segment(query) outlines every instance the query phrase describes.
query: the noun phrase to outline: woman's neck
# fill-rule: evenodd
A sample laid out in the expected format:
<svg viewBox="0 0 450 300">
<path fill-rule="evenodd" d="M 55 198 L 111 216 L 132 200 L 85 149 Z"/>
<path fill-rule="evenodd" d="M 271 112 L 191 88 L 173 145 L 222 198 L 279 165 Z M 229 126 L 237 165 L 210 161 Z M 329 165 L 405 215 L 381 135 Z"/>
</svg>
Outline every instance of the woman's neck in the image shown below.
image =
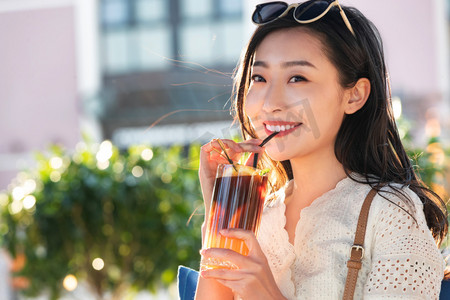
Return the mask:
<svg viewBox="0 0 450 300">
<path fill-rule="evenodd" d="M 309 206 L 314 200 L 330 190 L 336 187 L 337 183 L 346 177 L 346 175 L 342 164 L 337 159 L 334 154 L 334 150 L 331 150 L 332 154 L 328 151 L 317 152 L 303 157 L 290 160 L 294 179 L 294 186 L 289 201 L 294 201 L 304 207 Z"/>
</svg>

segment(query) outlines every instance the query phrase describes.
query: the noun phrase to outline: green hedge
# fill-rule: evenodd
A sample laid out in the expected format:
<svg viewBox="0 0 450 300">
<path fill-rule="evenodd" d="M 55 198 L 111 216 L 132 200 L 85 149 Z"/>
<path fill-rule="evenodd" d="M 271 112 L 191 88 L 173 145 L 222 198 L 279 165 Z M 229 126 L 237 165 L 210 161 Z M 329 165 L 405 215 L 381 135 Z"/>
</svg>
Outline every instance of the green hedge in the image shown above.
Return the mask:
<svg viewBox="0 0 450 300">
<path fill-rule="evenodd" d="M 178 264 L 198 268 L 200 241 L 200 227 L 203 217 L 196 215 L 188 225 L 189 218 L 202 203 L 197 174 L 199 146 L 193 146 L 188 149 L 177 147 L 165 148 L 133 147 L 122 153 L 107 141 L 98 146 L 79 145 L 75 153 L 71 154 L 59 147 L 53 147 L 48 155 L 38 154 L 37 159 L 37 168 L 20 174 L 7 193 L 0 196 L 1 218 L 0 228 L 3 244 L 13 256 L 19 253 L 25 253 L 27 264 L 20 274 L 32 279 L 31 285 L 24 293 L 30 296 L 37 295 L 47 289 L 55 300 L 61 293 L 65 276 L 72 273 L 80 280 L 86 280 L 100 297 L 107 291 L 112 291 L 116 298 L 129 288 L 153 290 L 174 281 Z M 102 258 L 105 267 L 98 271 L 93 268 L 92 263 L 95 258 Z"/>
</svg>

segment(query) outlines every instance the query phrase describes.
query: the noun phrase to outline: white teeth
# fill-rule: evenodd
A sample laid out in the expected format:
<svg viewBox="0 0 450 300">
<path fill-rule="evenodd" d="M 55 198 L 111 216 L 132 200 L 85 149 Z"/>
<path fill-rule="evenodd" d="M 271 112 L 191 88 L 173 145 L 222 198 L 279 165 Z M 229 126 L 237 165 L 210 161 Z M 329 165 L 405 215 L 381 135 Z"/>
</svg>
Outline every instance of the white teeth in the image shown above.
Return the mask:
<svg viewBox="0 0 450 300">
<path fill-rule="evenodd" d="M 269 125 L 267 124 L 265 125 L 268 130 L 272 132 L 277 132 L 289 130 L 295 127 L 295 125 Z"/>
</svg>

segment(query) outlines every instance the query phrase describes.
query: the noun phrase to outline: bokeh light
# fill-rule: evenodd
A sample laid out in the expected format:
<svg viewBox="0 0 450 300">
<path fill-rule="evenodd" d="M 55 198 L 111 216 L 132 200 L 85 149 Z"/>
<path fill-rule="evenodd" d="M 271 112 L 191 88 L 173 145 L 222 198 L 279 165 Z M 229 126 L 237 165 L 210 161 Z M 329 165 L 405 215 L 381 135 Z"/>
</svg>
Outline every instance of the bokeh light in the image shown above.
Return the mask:
<svg viewBox="0 0 450 300">
<path fill-rule="evenodd" d="M 432 163 L 437 165 L 439 166 L 443 166 L 445 161 L 445 153 L 444 151 L 439 143 L 432 143 L 427 146 L 426 151 L 430 153 L 431 155 L 429 159 Z"/>
<path fill-rule="evenodd" d="M 167 184 L 171 182 L 172 180 L 172 175 L 168 173 L 163 173 L 161 176 L 161 180 L 165 183 Z"/>
<path fill-rule="evenodd" d="M 168 172 L 173 174 L 174 173 L 177 171 L 178 167 L 176 163 L 174 162 L 168 162 L 167 166 L 166 167 L 166 168 Z"/>
<path fill-rule="evenodd" d="M 441 132 L 441 128 L 440 124 L 439 119 L 435 118 L 431 118 L 426 121 L 425 128 L 426 135 L 429 137 L 435 137 L 440 136 Z"/>
<path fill-rule="evenodd" d="M 23 208 L 23 206 L 22 202 L 18 201 L 13 201 L 9 206 L 9 211 L 12 215 L 20 213 Z"/>
<path fill-rule="evenodd" d="M 138 178 L 142 176 L 144 172 L 143 168 L 139 166 L 135 166 L 134 168 L 133 166 L 132 172 L 133 176 L 137 177 Z"/>
<path fill-rule="evenodd" d="M 151 149 L 147 148 L 142 151 L 141 156 L 143 160 L 148 161 L 152 159 L 153 157 L 153 151 Z"/>
<path fill-rule="evenodd" d="M 59 182 L 61 178 L 61 173 L 57 171 L 54 171 L 50 173 L 50 179 L 51 181 L 57 183 L 55 182 Z"/>
<path fill-rule="evenodd" d="M 125 244 L 123 244 L 119 247 L 119 251 L 120 255 L 124 256 L 128 256 L 130 254 L 131 250 L 129 246 Z"/>
<path fill-rule="evenodd" d="M 56 170 L 62 167 L 63 166 L 63 162 L 62 158 L 58 157 L 54 157 L 50 159 L 50 164 L 51 168 Z"/>
<path fill-rule="evenodd" d="M 36 189 L 36 185 L 37 187 L 36 181 L 32 179 L 28 179 L 24 182 L 23 187 L 23 188 L 26 194 L 30 194 L 34 192 Z"/>
<path fill-rule="evenodd" d="M 71 292 L 72 291 L 76 289 L 78 284 L 77 278 L 74 275 L 70 274 L 66 276 L 63 281 L 63 286 L 66 290 Z"/>
<path fill-rule="evenodd" d="M 99 150 L 96 155 L 96 158 L 98 162 L 105 162 L 109 160 L 112 156 L 113 153 L 112 148 L 113 147 L 111 142 L 107 140 L 105 141 L 103 141 L 100 145 Z"/>
<path fill-rule="evenodd" d="M 92 262 L 92 266 L 95 270 L 99 271 L 103 269 L 104 267 L 104 263 L 103 259 L 99 258 L 95 258 Z"/>
<path fill-rule="evenodd" d="M 14 188 L 12 192 L 12 197 L 14 201 L 17 201 L 23 199 L 23 198 L 26 194 L 24 188 L 20 186 L 18 186 Z"/>
<path fill-rule="evenodd" d="M 32 195 L 27 195 L 23 200 L 23 207 L 28 210 L 33 208 L 36 202 L 36 198 Z"/>
<path fill-rule="evenodd" d="M 110 164 L 108 160 L 104 161 L 97 161 L 97 168 L 100 170 L 104 170 L 108 168 Z"/>
<path fill-rule="evenodd" d="M 113 171 L 118 174 L 119 174 L 123 171 L 124 167 L 124 164 L 121 162 L 115 162 L 113 166 Z"/>
</svg>

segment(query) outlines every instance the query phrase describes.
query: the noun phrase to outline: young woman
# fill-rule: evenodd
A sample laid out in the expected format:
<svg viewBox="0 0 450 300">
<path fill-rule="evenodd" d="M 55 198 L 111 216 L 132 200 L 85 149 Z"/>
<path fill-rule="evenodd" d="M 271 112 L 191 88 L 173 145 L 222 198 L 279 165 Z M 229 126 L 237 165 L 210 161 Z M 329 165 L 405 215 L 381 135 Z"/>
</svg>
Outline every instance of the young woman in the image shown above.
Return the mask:
<svg viewBox="0 0 450 300">
<path fill-rule="evenodd" d="M 195 299 L 342 299 L 347 275 L 347 266 L 363 201 L 373 186 L 378 191 L 371 205 L 364 244 L 365 251 L 354 294 L 355 299 L 379 299 L 387 296 L 391 299 L 437 299 L 444 274 L 444 260 L 437 247 L 447 233 L 447 211 L 441 199 L 422 184 L 416 175 L 399 137 L 392 112 L 389 85 L 381 39 L 375 26 L 355 8 L 340 6 L 337 1 L 329 0 L 289 5 L 280 1 L 258 5 L 253 15 L 253 21 L 258 25 L 244 53 L 235 80 L 235 113 L 241 125 L 244 142 L 238 143 L 223 139 L 234 161 L 244 152 L 260 152 L 259 168 L 272 168 L 271 194 L 264 209 L 258 239 L 250 232 L 236 229 L 223 231 L 222 235 L 244 239 L 249 249 L 248 257 L 226 249 L 202 249 L 202 256 L 230 260 L 238 269 L 215 269 L 201 272 Z M 221 150 L 217 141 L 212 141 L 201 148 L 200 178 L 207 220 L 216 169 L 219 163 L 227 163 L 214 149 Z M 282 131 L 262 149 L 258 144 L 273 131 Z"/>
</svg>

